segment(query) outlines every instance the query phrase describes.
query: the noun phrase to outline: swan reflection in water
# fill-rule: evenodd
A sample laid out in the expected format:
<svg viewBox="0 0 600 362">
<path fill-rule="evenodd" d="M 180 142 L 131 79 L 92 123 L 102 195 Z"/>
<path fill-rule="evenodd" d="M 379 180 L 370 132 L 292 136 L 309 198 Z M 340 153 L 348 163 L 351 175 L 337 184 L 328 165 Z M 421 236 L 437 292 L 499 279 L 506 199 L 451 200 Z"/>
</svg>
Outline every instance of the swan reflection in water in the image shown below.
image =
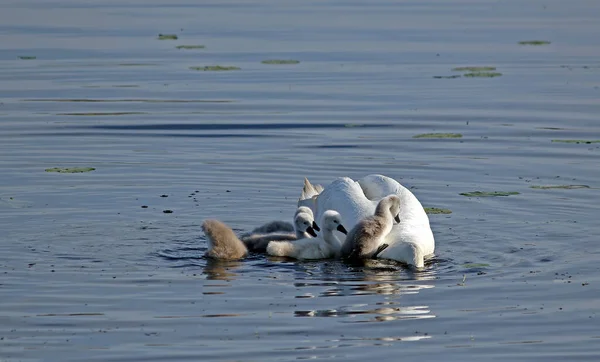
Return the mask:
<svg viewBox="0 0 600 362">
<path fill-rule="evenodd" d="M 319 309 L 304 308 L 293 311 L 295 317 L 344 317 L 353 319 L 344 322 L 360 323 L 365 322 L 386 322 L 405 319 L 421 319 L 436 317 L 426 305 L 409 305 L 401 304 L 398 297 L 402 295 L 415 294 L 434 287 L 431 281 L 435 279 L 435 271 L 431 268 L 418 271 L 404 268 L 394 262 L 379 260 L 366 260 L 361 266 L 353 265 L 349 268 L 345 265 L 345 271 L 341 272 L 341 268 L 332 265 L 330 271 L 338 274 L 328 273 L 326 267 L 320 281 L 301 279 L 296 281 L 295 287 L 311 289 L 310 293 L 303 292 L 296 297 L 305 301 L 298 303 L 309 308 L 311 304 L 320 307 Z M 314 299 L 324 297 L 345 297 L 329 299 L 335 304 L 331 308 L 323 309 L 323 299 Z M 316 289 L 322 289 L 315 293 Z"/>
</svg>

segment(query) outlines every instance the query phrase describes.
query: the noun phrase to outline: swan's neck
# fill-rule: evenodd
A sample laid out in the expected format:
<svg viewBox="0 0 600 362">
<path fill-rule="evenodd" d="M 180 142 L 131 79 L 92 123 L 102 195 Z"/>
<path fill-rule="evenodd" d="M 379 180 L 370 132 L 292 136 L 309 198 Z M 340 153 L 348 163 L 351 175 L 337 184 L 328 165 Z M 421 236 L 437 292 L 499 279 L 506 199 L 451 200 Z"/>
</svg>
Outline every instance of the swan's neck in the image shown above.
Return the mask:
<svg viewBox="0 0 600 362">
<path fill-rule="evenodd" d="M 332 230 L 326 229 L 323 234 L 323 240 L 329 245 L 336 248 L 340 247 L 340 243 L 339 241 Z"/>
<path fill-rule="evenodd" d="M 392 215 L 389 204 L 386 202 L 381 202 L 376 206 L 375 216 L 382 218 L 384 221 L 385 230 L 383 230 L 383 236 L 388 235 L 391 231 L 393 226 L 394 220 L 394 215 Z"/>
<path fill-rule="evenodd" d="M 378 204 L 375 210 L 375 215 L 382 217 L 389 218 L 393 217 L 391 214 L 390 207 L 389 203 L 384 200 Z"/>
</svg>

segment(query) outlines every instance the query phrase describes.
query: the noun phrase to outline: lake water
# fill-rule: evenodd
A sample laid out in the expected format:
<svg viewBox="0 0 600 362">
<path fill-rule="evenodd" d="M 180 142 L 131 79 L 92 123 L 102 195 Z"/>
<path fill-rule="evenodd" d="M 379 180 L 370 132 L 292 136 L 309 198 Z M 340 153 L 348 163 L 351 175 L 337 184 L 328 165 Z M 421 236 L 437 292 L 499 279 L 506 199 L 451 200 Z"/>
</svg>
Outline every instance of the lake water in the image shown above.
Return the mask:
<svg viewBox="0 0 600 362">
<path fill-rule="evenodd" d="M 600 143 L 560 142 L 568 140 L 600 141 L 600 3 L 596 1 L 350 1 L 142 1 L 8 0 L 0 5 L 0 361 L 285 361 L 290 360 L 597 361 L 600 354 L 600 223 Z M 291 220 L 304 177 L 325 185 L 340 176 L 359 178 L 372 173 L 386 174 L 409 187 L 425 206 L 451 209 L 451 214 L 429 216 L 437 242 L 436 257 L 419 273 L 389 261 L 358 267 L 335 261 L 297 262 L 254 255 L 240 262 L 220 263 L 203 258 L 207 243 L 199 227 L 205 218 L 218 218 L 241 232 L 271 220 Z M 439 78 L 468 73 L 451 70 L 466 66 L 491 66 L 502 76 Z M 71 174 L 44 171 L 54 167 L 94 167 L 95 171 Z M 519 192 L 511 196 L 465 197 L 461 192 Z M 231 71 L 198 71 L 189 68 L 215 65 L 240 67 Z M 462 138 L 412 138 L 424 133 L 458 133 Z M 267 59 L 299 60 L 298 64 L 262 64 Z M 157 40 L 158 34 L 177 34 L 178 40 Z M 200 49 L 176 49 L 177 45 L 206 45 Z M 551 44 L 519 45 L 536 39 Z"/>
</svg>

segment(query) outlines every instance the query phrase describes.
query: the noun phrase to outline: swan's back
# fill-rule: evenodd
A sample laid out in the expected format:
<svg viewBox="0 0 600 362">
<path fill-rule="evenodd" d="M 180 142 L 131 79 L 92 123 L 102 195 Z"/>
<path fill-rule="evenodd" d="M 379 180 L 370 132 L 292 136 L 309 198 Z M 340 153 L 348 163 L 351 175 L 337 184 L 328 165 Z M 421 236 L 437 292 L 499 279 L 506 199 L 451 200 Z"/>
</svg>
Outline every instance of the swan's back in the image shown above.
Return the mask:
<svg viewBox="0 0 600 362">
<path fill-rule="evenodd" d="M 349 229 L 353 228 L 357 223 L 365 217 L 374 214 L 376 204 L 366 198 L 359 184 L 347 177 L 343 177 L 335 180 L 324 188 L 317 198 L 317 210 L 315 219 L 320 220 L 325 211 L 330 210 L 334 210 L 340 213 L 344 222 L 344 226 Z"/>
<path fill-rule="evenodd" d="M 207 238 L 209 246 L 207 253 L 208 256 L 216 259 L 231 260 L 241 259 L 247 255 L 248 251 L 244 244 L 237 236 L 230 227 L 217 220 L 211 219 L 203 221 L 202 228 Z"/>
</svg>

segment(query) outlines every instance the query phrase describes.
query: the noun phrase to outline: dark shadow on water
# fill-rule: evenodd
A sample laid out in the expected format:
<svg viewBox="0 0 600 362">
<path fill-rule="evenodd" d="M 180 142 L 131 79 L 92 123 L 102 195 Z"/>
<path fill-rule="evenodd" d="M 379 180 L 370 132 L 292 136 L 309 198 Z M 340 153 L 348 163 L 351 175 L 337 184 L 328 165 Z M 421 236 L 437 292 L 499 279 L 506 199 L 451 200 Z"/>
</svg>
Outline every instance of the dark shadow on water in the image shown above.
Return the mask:
<svg viewBox="0 0 600 362">
<path fill-rule="evenodd" d="M 253 134 L 190 134 L 162 133 L 133 133 L 111 132 L 49 132 L 47 133 L 38 133 L 28 134 L 29 136 L 50 137 L 100 137 L 157 137 L 190 138 L 267 138 L 278 137 L 278 138 L 287 137 L 284 135 L 275 135 Z"/>
<path fill-rule="evenodd" d="M 347 128 L 344 124 L 338 123 L 253 123 L 203 124 L 172 124 L 167 124 L 118 125 L 104 125 L 82 126 L 76 126 L 76 128 L 88 128 L 110 130 L 167 130 L 190 131 L 208 131 L 231 130 L 272 130 L 295 129 L 330 129 Z M 389 128 L 393 126 L 388 124 L 365 124 L 359 128 Z"/>
<path fill-rule="evenodd" d="M 326 145 L 310 146 L 305 148 L 312 148 L 331 149 L 340 149 L 359 148 L 366 148 L 366 146 L 356 145 L 351 145 L 345 144 L 347 145 Z M 371 148 L 370 145 L 369 148 Z"/>
</svg>

